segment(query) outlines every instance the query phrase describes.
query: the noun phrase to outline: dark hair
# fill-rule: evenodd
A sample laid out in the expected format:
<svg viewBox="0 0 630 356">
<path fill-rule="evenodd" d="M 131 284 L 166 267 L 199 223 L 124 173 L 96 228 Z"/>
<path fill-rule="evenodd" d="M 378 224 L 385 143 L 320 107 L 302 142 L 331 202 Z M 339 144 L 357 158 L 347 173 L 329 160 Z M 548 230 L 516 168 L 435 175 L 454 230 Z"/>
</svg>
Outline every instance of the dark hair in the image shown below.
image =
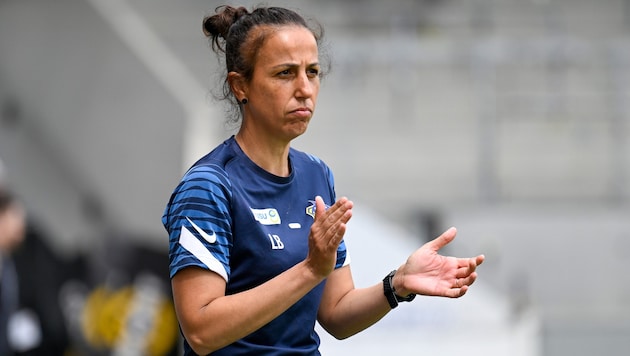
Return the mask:
<svg viewBox="0 0 630 356">
<path fill-rule="evenodd" d="M 2 212 L 10 205 L 14 202 L 14 196 L 7 190 L 0 186 L 0 213 Z"/>
<path fill-rule="evenodd" d="M 238 102 L 232 94 L 227 78 L 227 73 L 236 72 L 242 75 L 247 81 L 251 80 L 255 63 L 256 54 L 263 44 L 268 34 L 266 31 L 261 31 L 256 38 L 250 38 L 253 29 L 259 26 L 269 26 L 274 27 L 290 25 L 301 26 L 311 31 L 319 47 L 321 56 L 321 46 L 323 35 L 323 29 L 318 24 L 316 29 L 310 27 L 305 19 L 294 11 L 279 7 L 257 7 L 250 12 L 244 7 L 237 8 L 227 5 L 215 8 L 215 14 L 205 17 L 203 21 L 203 33 L 210 38 L 213 50 L 218 54 L 224 53 L 226 70 L 223 86 L 222 99 L 227 99 L 232 103 L 232 107 L 240 107 Z"/>
</svg>

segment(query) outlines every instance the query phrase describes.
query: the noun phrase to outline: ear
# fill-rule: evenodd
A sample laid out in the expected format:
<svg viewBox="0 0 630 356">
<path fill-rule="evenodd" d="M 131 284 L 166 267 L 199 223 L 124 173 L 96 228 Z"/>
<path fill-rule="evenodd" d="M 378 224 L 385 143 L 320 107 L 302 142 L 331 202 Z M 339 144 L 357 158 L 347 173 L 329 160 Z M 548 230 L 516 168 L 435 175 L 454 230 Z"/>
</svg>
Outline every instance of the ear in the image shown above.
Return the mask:
<svg viewBox="0 0 630 356">
<path fill-rule="evenodd" d="M 245 97 L 247 97 L 247 90 L 246 81 L 240 73 L 234 72 L 229 72 L 227 76 L 227 80 L 231 90 L 238 102 Z"/>
</svg>

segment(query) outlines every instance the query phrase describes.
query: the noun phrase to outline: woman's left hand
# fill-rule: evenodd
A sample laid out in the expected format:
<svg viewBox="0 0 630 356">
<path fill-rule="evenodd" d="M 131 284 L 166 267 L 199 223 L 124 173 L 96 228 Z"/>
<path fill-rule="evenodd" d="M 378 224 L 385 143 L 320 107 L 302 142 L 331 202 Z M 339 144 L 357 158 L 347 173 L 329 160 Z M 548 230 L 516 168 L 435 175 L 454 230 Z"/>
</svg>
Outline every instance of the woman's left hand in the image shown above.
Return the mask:
<svg viewBox="0 0 630 356">
<path fill-rule="evenodd" d="M 433 240 L 428 242 L 413 253 L 397 271 L 393 281 L 396 293 L 401 296 L 406 296 L 412 293 L 431 296 L 441 296 L 455 298 L 463 296 L 467 291 L 469 287 L 477 278 L 476 268 L 484 261 L 484 255 L 468 258 L 458 258 L 439 255 L 438 251 L 453 240 L 458 232 L 452 227 Z"/>
</svg>

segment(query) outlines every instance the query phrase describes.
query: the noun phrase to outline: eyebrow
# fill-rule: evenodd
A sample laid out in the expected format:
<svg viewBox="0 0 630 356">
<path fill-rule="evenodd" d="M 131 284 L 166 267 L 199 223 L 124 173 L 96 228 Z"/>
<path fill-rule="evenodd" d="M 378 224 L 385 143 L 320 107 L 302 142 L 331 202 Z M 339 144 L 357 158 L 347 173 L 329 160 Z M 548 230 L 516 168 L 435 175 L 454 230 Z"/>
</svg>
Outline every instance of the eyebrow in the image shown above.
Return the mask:
<svg viewBox="0 0 630 356">
<path fill-rule="evenodd" d="M 288 68 L 292 68 L 299 67 L 299 64 L 289 63 L 281 63 L 283 64 L 279 64 L 272 67 L 272 69 Z M 314 62 L 309 64 L 308 63 L 307 67 L 311 67 L 320 66 L 320 63 L 318 62 Z"/>
</svg>

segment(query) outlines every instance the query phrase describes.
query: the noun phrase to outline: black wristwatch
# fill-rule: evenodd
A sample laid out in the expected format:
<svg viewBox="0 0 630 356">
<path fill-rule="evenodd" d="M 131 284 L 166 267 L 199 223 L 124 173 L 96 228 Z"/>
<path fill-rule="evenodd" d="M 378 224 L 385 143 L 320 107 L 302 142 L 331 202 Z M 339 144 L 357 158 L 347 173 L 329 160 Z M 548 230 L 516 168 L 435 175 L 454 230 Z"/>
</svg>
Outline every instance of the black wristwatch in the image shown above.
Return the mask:
<svg viewBox="0 0 630 356">
<path fill-rule="evenodd" d="M 416 294 L 410 294 L 406 297 L 402 297 L 396 294 L 395 291 L 392 280 L 397 270 L 394 270 L 388 274 L 383 280 L 384 295 L 385 295 L 389 304 L 392 309 L 396 308 L 400 302 L 410 302 L 415 298 Z"/>
</svg>

